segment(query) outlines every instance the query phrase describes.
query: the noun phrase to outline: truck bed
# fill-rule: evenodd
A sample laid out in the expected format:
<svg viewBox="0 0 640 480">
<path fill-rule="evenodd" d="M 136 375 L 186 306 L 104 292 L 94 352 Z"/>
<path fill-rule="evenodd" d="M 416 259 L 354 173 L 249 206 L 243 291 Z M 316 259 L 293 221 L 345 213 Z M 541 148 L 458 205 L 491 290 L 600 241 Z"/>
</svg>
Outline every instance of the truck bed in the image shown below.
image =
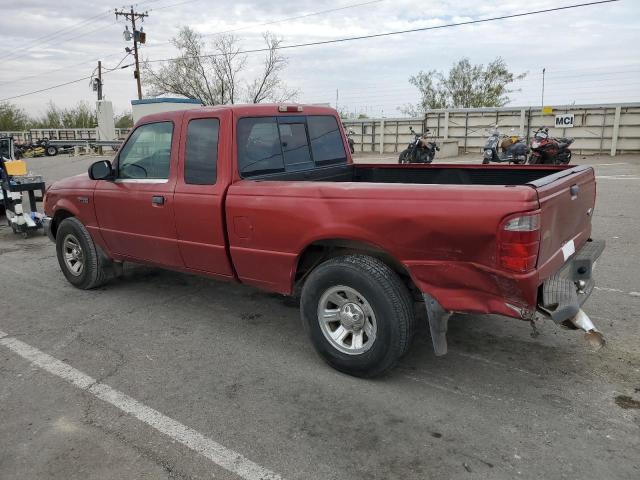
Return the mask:
<svg viewBox="0 0 640 480">
<path fill-rule="evenodd" d="M 595 181 L 593 168 L 585 166 L 402 165 L 358 164 L 318 168 L 312 171 L 271 174 L 248 178 L 230 185 L 227 196 L 227 224 L 232 226 L 229 235 L 231 257 L 242 281 L 285 293 L 290 286 L 290 272 L 296 269 L 297 254 L 315 242 L 337 239 L 368 243 L 390 255 L 405 266 L 421 291 L 430 292 L 447 310 L 514 315 L 504 300 L 513 305 L 536 305 L 537 287 L 562 267 L 571 253 L 580 249 L 591 236 L 591 215 L 595 200 Z M 503 219 L 518 212 L 536 212 L 540 214 L 540 243 L 536 270 L 525 274 L 502 272 L 497 264 L 497 236 Z"/>
<path fill-rule="evenodd" d="M 414 184 L 463 185 L 521 185 L 530 184 L 537 186 L 550 182 L 562 176 L 568 167 L 563 166 L 543 166 L 513 165 L 509 166 L 465 165 L 411 165 L 349 164 L 316 169 L 309 171 L 270 174 L 254 177 L 250 180 L 275 181 L 312 181 Z M 571 173 L 590 167 L 581 167 L 571 166 Z"/>
</svg>

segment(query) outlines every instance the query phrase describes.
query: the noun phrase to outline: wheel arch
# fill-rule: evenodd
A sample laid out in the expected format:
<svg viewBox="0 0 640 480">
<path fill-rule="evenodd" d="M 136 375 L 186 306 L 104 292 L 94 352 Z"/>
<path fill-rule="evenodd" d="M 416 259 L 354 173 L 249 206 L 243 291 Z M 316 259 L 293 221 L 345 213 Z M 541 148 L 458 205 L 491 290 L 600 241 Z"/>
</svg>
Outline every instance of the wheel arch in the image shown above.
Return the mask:
<svg viewBox="0 0 640 480">
<path fill-rule="evenodd" d="M 365 240 L 335 237 L 315 240 L 302 249 L 297 258 L 292 276 L 292 292 L 297 295 L 301 290 L 307 276 L 319 265 L 326 260 L 339 256 L 358 253 L 368 255 L 382 261 L 400 276 L 412 293 L 419 292 L 407 268 L 391 254 L 380 246 Z"/>
<path fill-rule="evenodd" d="M 63 208 L 59 208 L 55 212 L 51 222 L 51 235 L 56 239 L 57 230 L 61 222 L 67 218 L 73 217 L 77 216 L 69 210 Z"/>
</svg>

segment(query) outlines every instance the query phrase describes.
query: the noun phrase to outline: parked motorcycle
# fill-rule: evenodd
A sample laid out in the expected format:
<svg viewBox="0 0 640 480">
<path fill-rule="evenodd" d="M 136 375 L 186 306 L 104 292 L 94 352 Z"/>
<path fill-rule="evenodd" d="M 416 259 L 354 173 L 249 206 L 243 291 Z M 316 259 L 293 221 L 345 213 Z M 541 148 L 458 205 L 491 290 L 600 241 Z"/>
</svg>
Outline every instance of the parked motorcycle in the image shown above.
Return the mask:
<svg viewBox="0 0 640 480">
<path fill-rule="evenodd" d="M 354 149 L 355 142 L 353 138 L 351 137 L 356 133 L 351 129 L 350 128 L 347 132 L 347 137 L 351 154 L 354 154 L 355 152 L 355 147 Z"/>
<path fill-rule="evenodd" d="M 416 133 L 411 126 L 409 129 L 414 138 L 409 144 L 407 148 L 400 153 L 399 158 L 399 164 L 408 163 L 432 163 L 436 152 L 440 150 L 434 141 L 428 141 L 427 134 L 430 130 L 426 129 L 425 133 Z"/>
<path fill-rule="evenodd" d="M 529 157 L 529 164 L 547 164 L 558 165 L 570 163 L 572 154 L 569 146 L 574 142 L 574 138 L 568 137 L 554 138 L 549 135 L 549 129 L 545 127 L 540 127 L 534 134 L 531 144 L 531 154 Z"/>
<path fill-rule="evenodd" d="M 496 126 L 490 131 L 490 135 L 483 149 L 483 164 L 488 164 L 491 162 L 503 163 L 526 164 L 527 158 L 528 148 L 522 138 L 516 135 L 502 135 Z"/>
</svg>

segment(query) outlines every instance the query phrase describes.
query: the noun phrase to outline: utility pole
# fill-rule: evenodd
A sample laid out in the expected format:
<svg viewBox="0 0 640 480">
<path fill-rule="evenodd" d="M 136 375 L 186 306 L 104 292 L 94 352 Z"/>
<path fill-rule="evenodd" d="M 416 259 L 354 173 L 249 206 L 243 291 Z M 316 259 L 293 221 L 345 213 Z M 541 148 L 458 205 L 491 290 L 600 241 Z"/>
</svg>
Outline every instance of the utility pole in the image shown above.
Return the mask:
<svg viewBox="0 0 640 480">
<path fill-rule="evenodd" d="M 103 99 L 102 84 L 102 68 L 101 61 L 98 61 L 98 76 L 97 91 L 98 101 L 100 101 Z"/>
<path fill-rule="evenodd" d="M 133 50 L 135 61 L 135 65 L 134 78 L 136 78 L 137 84 L 138 99 L 141 100 L 142 98 L 141 81 L 139 65 L 138 48 L 138 43 L 145 43 L 146 39 L 146 36 L 144 32 L 136 30 L 136 19 L 143 21 L 145 17 L 149 17 L 147 12 L 141 13 L 135 12 L 132 4 L 129 12 L 123 10 L 121 11 L 115 10 L 116 19 L 121 16 L 124 17 L 131 22 L 132 32 L 131 34 L 126 27 L 124 34 L 126 41 L 133 39 Z"/>
<path fill-rule="evenodd" d="M 544 98 L 545 80 L 545 76 L 546 68 L 543 68 L 542 73 L 542 96 L 541 101 L 542 105 L 541 106 L 544 111 Z"/>
<path fill-rule="evenodd" d="M 335 108 L 337 112 L 338 110 L 339 94 L 339 89 L 336 89 L 336 99 L 335 106 L 336 104 Z"/>
</svg>

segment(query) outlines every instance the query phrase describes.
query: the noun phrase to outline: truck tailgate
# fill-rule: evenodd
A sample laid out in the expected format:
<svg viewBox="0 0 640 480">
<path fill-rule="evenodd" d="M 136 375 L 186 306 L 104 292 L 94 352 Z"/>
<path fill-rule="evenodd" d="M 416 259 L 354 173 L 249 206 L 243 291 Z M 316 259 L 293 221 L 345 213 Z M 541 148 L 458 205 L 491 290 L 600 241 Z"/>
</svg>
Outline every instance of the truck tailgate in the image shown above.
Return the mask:
<svg viewBox="0 0 640 480">
<path fill-rule="evenodd" d="M 576 166 L 542 178 L 530 184 L 537 189 L 541 213 L 541 240 L 538 259 L 538 268 L 540 272 L 540 279 L 543 280 L 556 270 L 576 251 L 580 249 L 589 238 L 591 233 L 591 219 L 595 202 L 596 190 L 595 175 L 592 167 L 586 166 Z"/>
</svg>

